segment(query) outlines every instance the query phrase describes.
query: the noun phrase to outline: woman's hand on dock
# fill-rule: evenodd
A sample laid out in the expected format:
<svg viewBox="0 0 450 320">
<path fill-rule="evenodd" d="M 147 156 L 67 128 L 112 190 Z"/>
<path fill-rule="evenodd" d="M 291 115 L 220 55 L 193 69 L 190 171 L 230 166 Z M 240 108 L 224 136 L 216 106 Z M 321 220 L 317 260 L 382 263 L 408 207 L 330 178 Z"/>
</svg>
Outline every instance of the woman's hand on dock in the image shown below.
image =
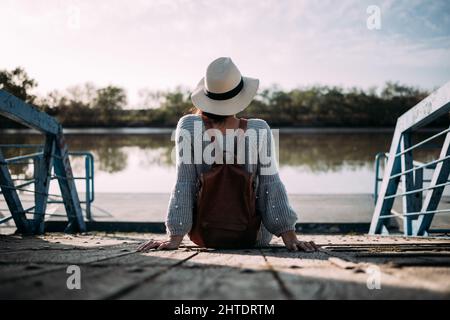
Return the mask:
<svg viewBox="0 0 450 320">
<path fill-rule="evenodd" d="M 313 242 L 312 241 L 308 242 L 298 240 L 296 235 L 294 231 L 289 231 L 282 233 L 281 236 L 285 245 L 288 250 L 292 251 L 296 251 L 301 250 L 307 252 L 314 252 L 319 250 L 318 246 Z"/>
<path fill-rule="evenodd" d="M 152 249 L 161 250 L 174 250 L 178 249 L 183 239 L 183 236 L 169 236 L 171 237 L 167 240 L 163 241 L 157 240 L 150 240 L 144 243 L 140 246 L 138 247 L 137 251 L 142 252 L 146 252 Z"/>
</svg>

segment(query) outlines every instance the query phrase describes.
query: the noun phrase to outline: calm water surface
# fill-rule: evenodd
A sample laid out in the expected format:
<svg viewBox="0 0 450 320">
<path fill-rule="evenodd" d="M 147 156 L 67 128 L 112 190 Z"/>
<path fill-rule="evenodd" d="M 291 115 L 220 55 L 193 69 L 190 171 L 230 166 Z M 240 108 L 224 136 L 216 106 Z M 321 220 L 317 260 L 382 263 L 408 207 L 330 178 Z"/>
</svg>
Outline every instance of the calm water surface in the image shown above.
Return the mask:
<svg viewBox="0 0 450 320">
<path fill-rule="evenodd" d="M 290 133 L 281 129 L 280 140 L 280 175 L 289 193 L 298 194 L 351 193 L 372 193 L 374 180 L 374 158 L 377 152 L 388 150 L 393 133 L 381 132 L 330 132 L 322 133 L 306 131 Z M 95 158 L 95 184 L 96 192 L 120 192 L 145 193 L 150 192 L 165 193 L 170 191 L 175 181 L 175 168 L 171 158 L 173 143 L 169 132 L 162 133 L 155 130 L 150 133 L 124 129 L 119 133 L 107 129 L 99 133 L 67 134 L 66 139 L 71 151 L 83 150 L 92 152 Z M 0 143 L 34 144 L 42 142 L 42 135 L 27 133 L 14 134 L 0 133 Z M 76 175 L 84 175 L 84 162 L 80 159 L 74 158 L 72 164 Z M 13 168 L 14 173 L 21 175 L 30 175 L 31 169 L 25 166 L 17 166 Z M 5 149 L 6 156 L 17 156 L 17 150 Z M 432 155 L 421 155 L 424 160 L 431 159 Z M 420 151 L 416 156 L 421 156 Z"/>
</svg>

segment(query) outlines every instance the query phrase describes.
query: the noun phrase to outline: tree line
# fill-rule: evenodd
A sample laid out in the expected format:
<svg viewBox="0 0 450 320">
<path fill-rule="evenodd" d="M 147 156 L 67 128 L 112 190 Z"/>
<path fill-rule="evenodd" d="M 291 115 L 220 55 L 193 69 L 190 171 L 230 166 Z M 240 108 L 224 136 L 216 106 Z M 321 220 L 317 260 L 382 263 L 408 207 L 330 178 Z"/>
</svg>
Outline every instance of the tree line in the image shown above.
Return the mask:
<svg viewBox="0 0 450 320">
<path fill-rule="evenodd" d="M 275 126 L 316 127 L 394 127 L 397 118 L 428 95 L 427 91 L 393 82 L 387 82 L 382 88 L 366 90 L 355 88 L 346 89 L 335 86 L 313 86 L 285 91 L 275 86 L 261 90 L 248 108 L 238 115 L 249 118 L 255 117 L 264 119 Z M 41 98 L 31 94 L 38 84 L 21 67 L 10 71 L 0 69 L 0 87 L 41 110 L 55 117 L 66 127 L 174 127 L 181 116 L 193 111 L 188 89 L 178 88 L 168 91 L 141 90 L 140 95 L 142 99 L 137 109 L 127 108 L 128 101 L 126 92 L 123 88 L 112 85 L 100 88 L 90 83 L 69 88 L 65 92 L 54 91 Z M 0 117 L 0 127 L 13 127 L 17 125 Z M 441 119 L 441 124 L 448 124 L 448 119 Z"/>
</svg>

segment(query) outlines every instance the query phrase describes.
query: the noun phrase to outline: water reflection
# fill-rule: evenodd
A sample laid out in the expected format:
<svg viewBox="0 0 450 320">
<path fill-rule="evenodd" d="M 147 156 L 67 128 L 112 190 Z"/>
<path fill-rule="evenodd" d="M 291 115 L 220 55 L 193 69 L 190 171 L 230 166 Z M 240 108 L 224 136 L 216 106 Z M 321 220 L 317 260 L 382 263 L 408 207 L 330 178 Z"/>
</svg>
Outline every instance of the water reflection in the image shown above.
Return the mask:
<svg viewBox="0 0 450 320">
<path fill-rule="evenodd" d="M 383 134 L 378 134 L 374 137 L 367 134 L 288 134 L 280 136 L 280 166 L 302 166 L 313 172 L 335 172 L 343 170 L 355 170 L 364 167 L 368 168 L 373 166 L 374 157 L 376 153 L 388 149 L 390 136 Z"/>
<path fill-rule="evenodd" d="M 289 192 L 297 193 L 321 191 L 330 192 L 371 192 L 373 175 L 373 161 L 377 152 L 389 150 L 392 133 L 329 133 L 325 134 L 311 133 L 281 133 L 279 155 L 280 163 L 280 173 L 285 179 Z M 81 150 L 93 152 L 95 158 L 96 188 L 97 192 L 168 192 L 175 179 L 175 171 L 171 156 L 173 145 L 169 134 L 76 134 L 65 136 L 71 151 Z M 40 134 L 0 134 L 0 144 L 39 144 L 43 142 Z M 29 175 L 31 171 L 27 165 L 18 165 L 10 168 L 14 175 Z M 437 155 L 426 150 L 420 150 L 415 153 L 415 158 L 429 161 Z M 5 156 L 10 157 L 30 152 L 26 149 L 7 149 L 3 150 Z M 84 161 L 80 158 L 74 158 L 72 164 L 75 172 L 84 172 Z M 345 181 L 357 181 L 361 185 L 345 186 Z"/>
</svg>

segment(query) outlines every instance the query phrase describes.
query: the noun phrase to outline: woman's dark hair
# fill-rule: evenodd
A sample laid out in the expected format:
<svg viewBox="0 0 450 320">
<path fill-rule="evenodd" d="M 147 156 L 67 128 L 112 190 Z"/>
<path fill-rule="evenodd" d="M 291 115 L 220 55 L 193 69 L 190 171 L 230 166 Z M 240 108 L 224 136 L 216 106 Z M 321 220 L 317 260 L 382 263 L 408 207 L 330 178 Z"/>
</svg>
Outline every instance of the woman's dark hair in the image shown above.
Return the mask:
<svg viewBox="0 0 450 320">
<path fill-rule="evenodd" d="M 226 115 L 218 115 L 206 112 L 199 109 L 195 107 L 194 106 L 191 110 L 191 113 L 194 114 L 203 115 L 214 122 L 219 123 L 221 123 L 225 121 L 230 116 Z"/>
</svg>

